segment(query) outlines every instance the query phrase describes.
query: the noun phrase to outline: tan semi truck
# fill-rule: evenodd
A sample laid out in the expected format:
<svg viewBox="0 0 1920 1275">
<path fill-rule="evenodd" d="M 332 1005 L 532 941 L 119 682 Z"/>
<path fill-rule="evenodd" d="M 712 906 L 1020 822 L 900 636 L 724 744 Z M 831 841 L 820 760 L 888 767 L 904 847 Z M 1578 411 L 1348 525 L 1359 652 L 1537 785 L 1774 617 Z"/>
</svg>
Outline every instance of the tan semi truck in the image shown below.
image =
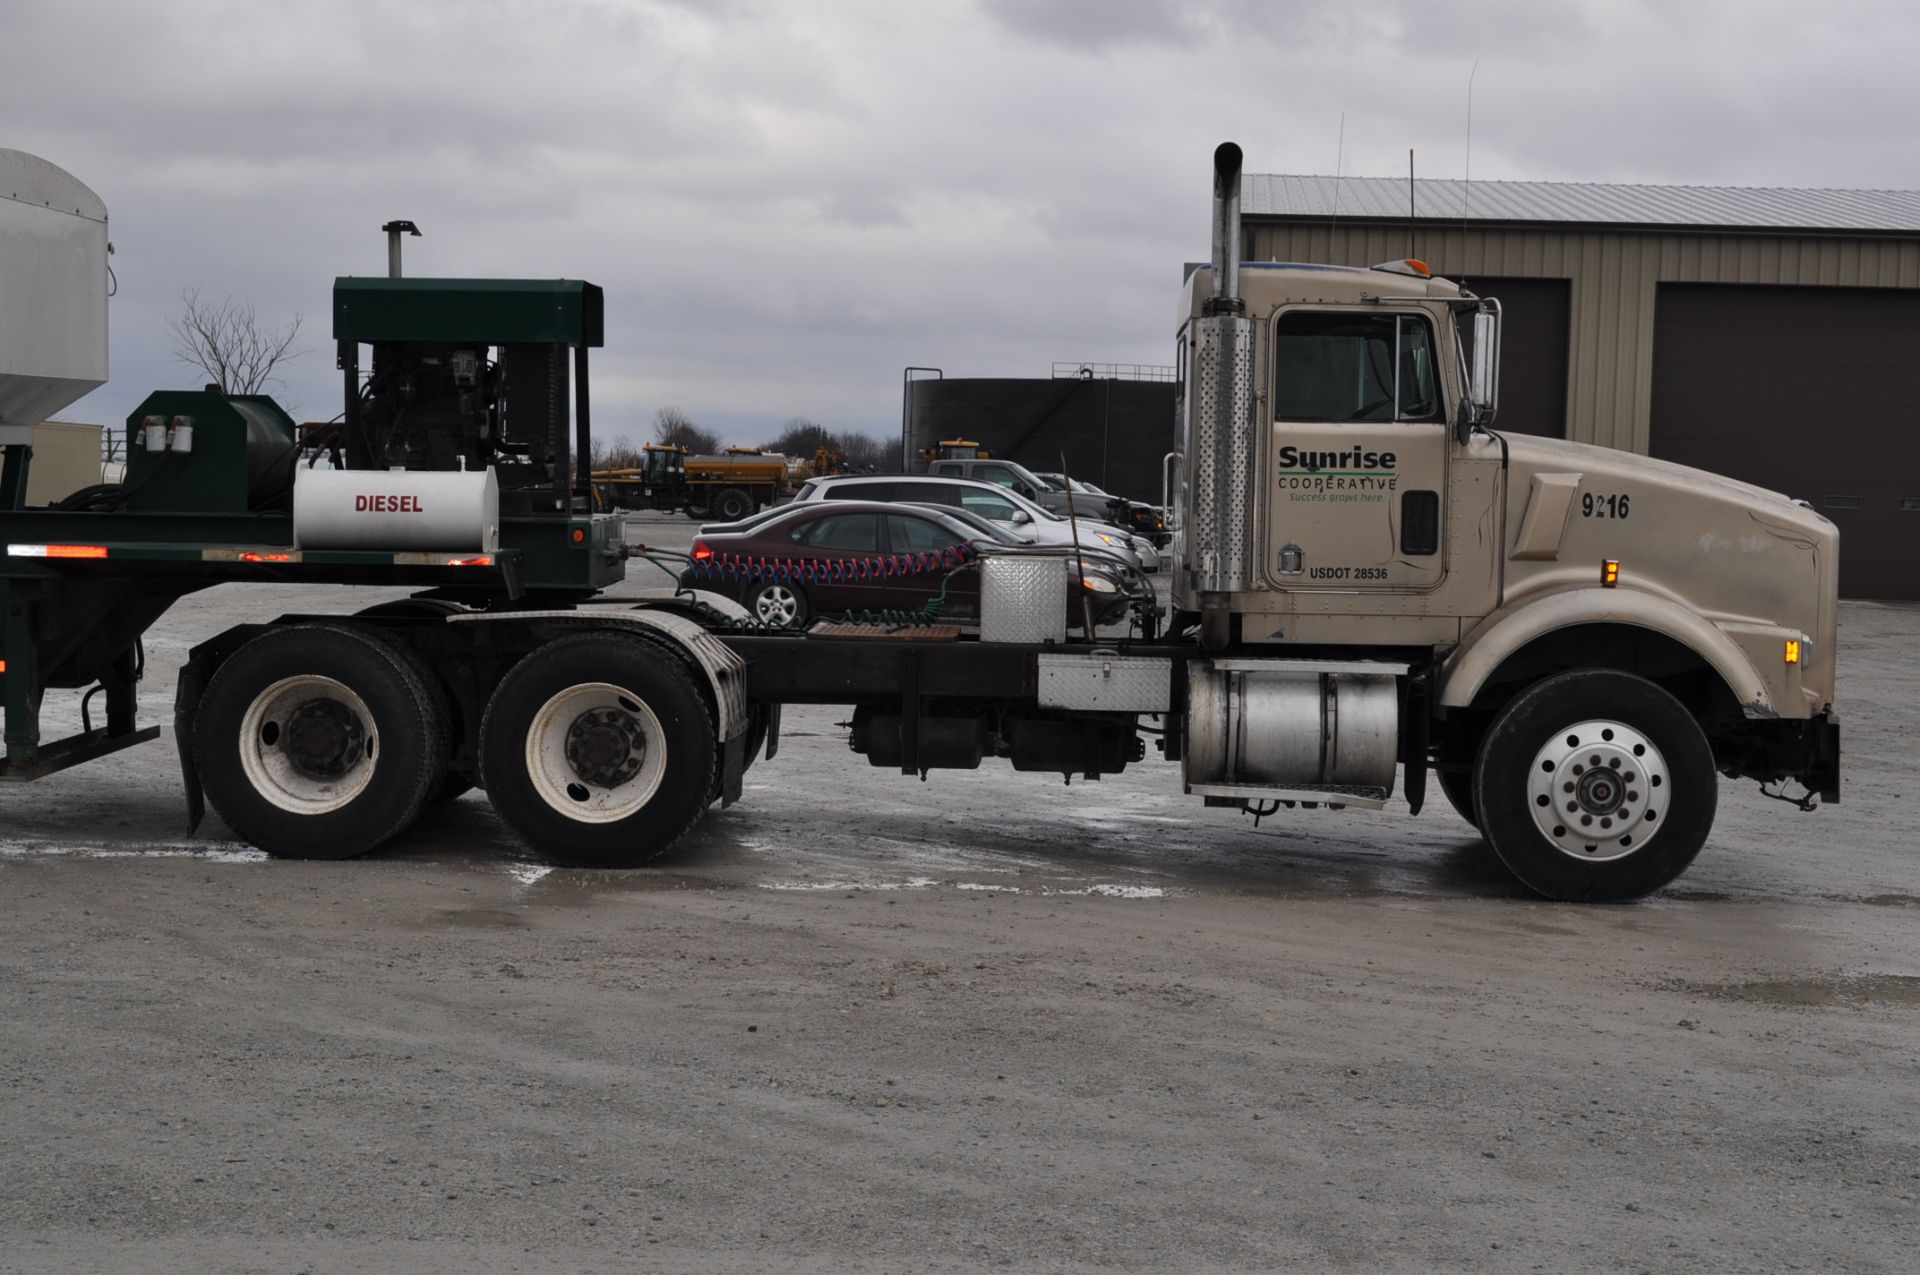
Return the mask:
<svg viewBox="0 0 1920 1275">
<path fill-rule="evenodd" d="M 240 834 L 276 855 L 343 858 L 373 848 L 436 808 L 427 796 L 479 783 L 503 819 L 553 862 L 630 867 L 658 856 L 717 802 L 738 800 L 748 764 L 776 756 L 784 704 L 849 706 L 851 750 L 911 776 L 1005 757 L 1015 769 L 1096 780 L 1145 759 L 1150 740 L 1195 799 L 1264 816 L 1288 807 L 1384 807 L 1398 784 L 1418 814 L 1431 776 L 1522 883 L 1558 900 L 1621 900 L 1655 891 L 1684 871 L 1709 838 L 1721 775 L 1755 779 L 1806 805 L 1839 796 L 1839 732 L 1834 703 L 1838 534 L 1829 522 L 1789 497 L 1656 460 L 1498 430 L 1499 306 L 1408 261 L 1366 269 L 1239 262 L 1239 148 L 1214 153 L 1214 261 L 1188 278 L 1177 315 L 1180 416 L 1166 502 L 1175 521 L 1170 613 L 1140 594 L 1129 630 L 1075 641 L 1064 626 L 1071 591 L 1091 587 L 1073 556 L 971 540 L 925 543 L 879 508 L 854 507 L 766 556 L 692 551 L 680 593 L 626 608 L 580 606 L 625 573 L 624 520 L 589 510 L 586 348 L 599 343 L 600 290 L 582 282 L 341 278 L 335 285 L 351 457 L 402 407 L 394 376 L 355 377 L 360 343 L 381 367 L 439 367 L 448 341 L 534 349 L 546 367 L 573 353 L 574 420 L 540 382 L 502 381 L 510 421 L 538 423 L 555 461 L 537 473 L 494 444 L 503 421 L 462 416 L 466 384 L 446 382 L 443 405 L 481 474 L 353 468 L 329 482 L 294 481 L 291 421 L 264 399 L 163 391 L 127 418 L 140 479 L 47 509 L 25 501 L 32 436 L 6 420 L 36 421 L 104 380 L 105 221 L 65 224 L 72 178 L 35 160 L 51 200 L 0 201 L 0 239 L 16 221 L 87 237 L 68 270 L 1 293 L 7 319 L 85 303 L 99 314 L 99 348 L 50 341 L 0 368 L 0 580 L 15 619 L 0 632 L 7 752 L 0 779 L 26 780 L 154 737 L 136 718 L 137 636 L 172 600 L 217 581 L 416 584 L 425 594 L 325 620 L 299 615 L 237 626 L 191 651 L 173 705 L 190 814 L 209 801 Z M 962 572 L 978 572 L 978 631 L 941 624 L 936 597 L 919 614 L 825 616 L 812 631 L 766 630 L 703 581 L 808 587 L 927 574 L 943 591 Z M 107 691 L 105 726 L 43 745 L 37 719 L 44 691 L 97 684 Z M 479 494 L 468 517 L 414 525 L 452 479 Z M 498 330 L 474 330 L 474 295 L 494 297 Z M 280 466 L 270 506 L 248 464 Z M 328 494 L 377 489 L 370 514 Z"/>
</svg>

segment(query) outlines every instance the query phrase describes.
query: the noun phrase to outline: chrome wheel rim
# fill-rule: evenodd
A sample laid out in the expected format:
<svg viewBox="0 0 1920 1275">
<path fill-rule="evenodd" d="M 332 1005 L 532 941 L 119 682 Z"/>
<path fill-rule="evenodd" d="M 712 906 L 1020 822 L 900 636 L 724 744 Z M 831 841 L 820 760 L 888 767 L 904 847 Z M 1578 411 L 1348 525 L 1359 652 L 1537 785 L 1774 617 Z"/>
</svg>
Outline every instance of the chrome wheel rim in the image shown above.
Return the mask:
<svg viewBox="0 0 1920 1275">
<path fill-rule="evenodd" d="M 1568 857 L 1584 862 L 1611 862 L 1640 851 L 1656 837 L 1668 812 L 1670 776 L 1664 757 L 1648 737 L 1631 726 L 1608 720 L 1590 720 L 1571 725 L 1554 734 L 1536 753 L 1528 782 L 1528 806 L 1543 837 Z"/>
<path fill-rule="evenodd" d="M 569 687 L 552 696 L 535 715 L 526 740 L 526 768 L 534 790 L 548 806 L 570 820 L 598 824 L 620 821 L 643 809 L 657 793 L 666 767 L 667 750 L 661 723 L 653 712 L 624 688 L 604 683 L 584 683 Z"/>
<path fill-rule="evenodd" d="M 353 690 L 335 679 L 316 675 L 302 675 L 278 680 L 256 695 L 243 716 L 238 739 L 242 770 L 255 792 L 278 809 L 302 815 L 322 815 L 342 808 L 363 792 L 374 775 L 379 743 L 377 725 L 365 702 Z"/>
<path fill-rule="evenodd" d="M 755 616 L 764 624 L 781 627 L 790 627 L 797 623 L 800 607 L 798 596 L 788 586 L 781 584 L 770 584 L 762 587 L 754 600 Z"/>
</svg>

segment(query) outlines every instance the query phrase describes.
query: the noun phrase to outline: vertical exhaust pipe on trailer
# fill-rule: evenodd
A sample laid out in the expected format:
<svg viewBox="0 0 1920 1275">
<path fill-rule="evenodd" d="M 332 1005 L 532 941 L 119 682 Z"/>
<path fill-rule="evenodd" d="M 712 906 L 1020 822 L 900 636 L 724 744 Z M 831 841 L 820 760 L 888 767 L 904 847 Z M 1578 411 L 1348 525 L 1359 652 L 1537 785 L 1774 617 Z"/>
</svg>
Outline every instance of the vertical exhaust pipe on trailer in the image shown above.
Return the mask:
<svg viewBox="0 0 1920 1275">
<path fill-rule="evenodd" d="M 1184 562 L 1191 591 L 1199 595 L 1202 644 L 1209 650 L 1220 650 L 1232 642 L 1232 594 L 1254 588 L 1256 434 L 1252 392 L 1253 326 L 1239 292 L 1241 255 L 1240 226 L 1241 148 L 1228 141 L 1214 152 L 1211 290 L 1193 324 L 1191 378 L 1186 390 L 1192 480 L 1189 485 L 1191 521 Z"/>
</svg>

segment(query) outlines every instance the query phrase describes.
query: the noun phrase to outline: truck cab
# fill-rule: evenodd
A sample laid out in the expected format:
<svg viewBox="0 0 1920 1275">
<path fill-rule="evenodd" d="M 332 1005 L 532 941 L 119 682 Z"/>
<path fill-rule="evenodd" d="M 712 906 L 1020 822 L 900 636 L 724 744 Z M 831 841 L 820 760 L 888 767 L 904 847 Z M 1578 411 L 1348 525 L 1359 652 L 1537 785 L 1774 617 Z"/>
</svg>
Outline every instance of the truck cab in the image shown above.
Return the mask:
<svg viewBox="0 0 1920 1275">
<path fill-rule="evenodd" d="M 1497 429 L 1499 305 L 1409 259 L 1369 268 L 1238 261 L 1238 151 L 1216 159 L 1215 261 L 1188 275 L 1178 313 L 1179 418 L 1173 464 L 1174 604 L 1208 649 L 1229 657 L 1368 652 L 1407 663 L 1410 694 L 1430 705 L 1431 761 L 1449 798 L 1485 827 L 1474 796 L 1491 739 L 1506 710 L 1539 684 L 1566 674 L 1603 671 L 1659 693 L 1637 712 L 1683 710 L 1708 742 L 1713 770 L 1770 781 L 1795 778 L 1829 801 L 1838 797 L 1838 726 L 1834 708 L 1838 534 L 1832 523 L 1790 496 L 1655 459 L 1562 440 L 1504 434 Z M 1542 833 L 1578 841 L 1591 810 L 1575 801 L 1572 831 L 1551 819 L 1573 790 L 1526 795 L 1525 775 L 1494 777 L 1492 788 L 1536 802 Z M 1540 765 L 1591 765 L 1557 756 L 1535 730 Z M 1598 858 L 1624 849 L 1596 833 L 1580 844 Z"/>
</svg>

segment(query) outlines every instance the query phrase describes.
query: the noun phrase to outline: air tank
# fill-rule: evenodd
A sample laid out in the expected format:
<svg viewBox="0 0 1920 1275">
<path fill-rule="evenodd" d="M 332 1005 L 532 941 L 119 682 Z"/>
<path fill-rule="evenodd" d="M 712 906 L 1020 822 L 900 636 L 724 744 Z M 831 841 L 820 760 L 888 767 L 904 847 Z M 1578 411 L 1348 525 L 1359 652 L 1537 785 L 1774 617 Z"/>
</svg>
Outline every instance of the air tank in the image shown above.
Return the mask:
<svg viewBox="0 0 1920 1275">
<path fill-rule="evenodd" d="M 0 444 L 32 444 L 32 428 L 106 382 L 108 375 L 107 320 L 107 212 L 101 199 L 69 173 L 42 159 L 20 151 L 0 149 Z"/>
</svg>

